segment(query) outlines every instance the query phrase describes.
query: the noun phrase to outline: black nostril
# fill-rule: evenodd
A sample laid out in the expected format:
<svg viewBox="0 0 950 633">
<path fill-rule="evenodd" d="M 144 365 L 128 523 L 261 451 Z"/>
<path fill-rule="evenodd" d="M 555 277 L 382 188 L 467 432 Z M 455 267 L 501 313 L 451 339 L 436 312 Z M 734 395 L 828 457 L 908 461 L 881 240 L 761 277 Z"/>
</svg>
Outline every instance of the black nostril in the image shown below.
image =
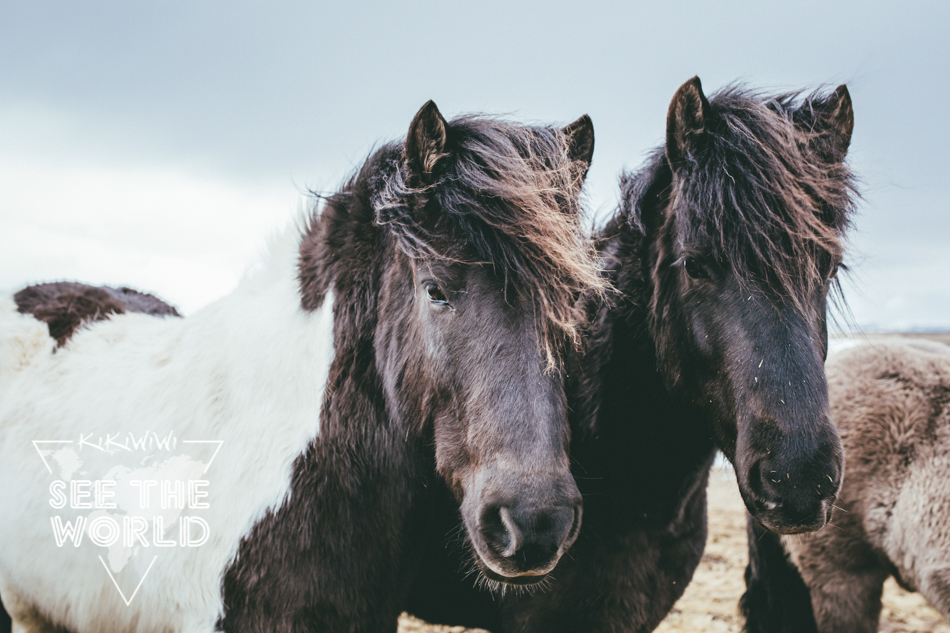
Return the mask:
<svg viewBox="0 0 950 633">
<path fill-rule="evenodd" d="M 507 534 L 506 543 L 505 547 L 499 552 L 502 557 L 509 558 L 515 555 L 522 546 L 523 539 L 521 531 L 512 517 L 511 512 L 506 506 L 499 509 L 499 516 Z"/>
<path fill-rule="evenodd" d="M 777 506 L 785 487 L 785 480 L 790 476 L 776 465 L 766 460 L 762 460 L 755 463 L 750 470 L 748 478 L 748 485 L 753 494 L 764 503 L 768 502 Z M 775 508 L 769 506 L 770 510 Z"/>
<path fill-rule="evenodd" d="M 529 543 L 524 546 L 515 554 L 514 559 L 522 569 L 534 569 L 543 567 L 549 563 L 553 559 L 557 552 L 557 547 L 549 543 Z"/>
<path fill-rule="evenodd" d="M 753 508 L 758 512 L 766 512 L 781 511 L 786 490 L 783 488 L 786 475 L 784 471 L 780 471 L 780 467 L 765 460 L 759 460 L 752 465 L 748 472 L 747 484 L 752 496 L 751 503 Z"/>
<path fill-rule="evenodd" d="M 489 506 L 483 512 L 481 517 L 480 530 L 485 541 L 492 551 L 498 555 L 507 558 L 513 556 L 521 546 L 521 532 L 513 518 L 510 509 L 504 506 Z"/>
</svg>

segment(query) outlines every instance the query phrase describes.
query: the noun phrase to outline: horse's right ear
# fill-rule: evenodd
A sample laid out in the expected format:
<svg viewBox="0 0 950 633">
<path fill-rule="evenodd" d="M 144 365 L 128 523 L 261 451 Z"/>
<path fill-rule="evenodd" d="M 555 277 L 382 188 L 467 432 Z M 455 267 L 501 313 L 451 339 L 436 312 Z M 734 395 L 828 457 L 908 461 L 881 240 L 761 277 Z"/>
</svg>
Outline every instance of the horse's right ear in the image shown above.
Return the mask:
<svg viewBox="0 0 950 633">
<path fill-rule="evenodd" d="M 410 169 L 425 183 L 431 182 L 432 176 L 439 160 L 447 155 L 446 150 L 448 134 L 448 125 L 434 102 L 429 100 L 416 114 L 410 126 L 406 142 L 406 155 Z"/>
<path fill-rule="evenodd" d="M 841 84 L 834 92 L 825 99 L 814 104 L 822 120 L 823 126 L 822 134 L 825 138 L 827 147 L 836 159 L 843 160 L 847 153 L 851 141 L 854 125 L 854 114 L 852 101 L 846 84 Z"/>
<path fill-rule="evenodd" d="M 708 101 L 703 93 L 700 79 L 696 75 L 679 88 L 673 98 L 668 110 L 666 140 L 666 154 L 671 166 L 675 168 L 679 164 L 692 152 L 701 141 L 710 109 Z"/>
<path fill-rule="evenodd" d="M 572 161 L 582 162 L 586 164 L 581 177 L 585 178 L 591 164 L 594 148 L 594 130 L 592 122 L 589 116 L 585 114 L 562 130 L 568 142 L 568 155 Z"/>
</svg>

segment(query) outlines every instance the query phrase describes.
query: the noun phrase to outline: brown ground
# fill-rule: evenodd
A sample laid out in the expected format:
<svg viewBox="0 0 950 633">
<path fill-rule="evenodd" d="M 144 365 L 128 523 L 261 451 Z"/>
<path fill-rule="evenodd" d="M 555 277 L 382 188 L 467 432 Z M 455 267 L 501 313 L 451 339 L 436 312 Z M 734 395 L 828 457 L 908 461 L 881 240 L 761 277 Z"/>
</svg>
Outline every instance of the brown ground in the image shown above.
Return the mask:
<svg viewBox="0 0 950 633">
<path fill-rule="evenodd" d="M 661 633 L 741 633 L 741 622 L 737 610 L 738 600 L 744 589 L 743 570 L 747 559 L 744 510 L 731 469 L 713 471 L 709 488 L 709 537 L 701 564 L 685 594 L 656 632 Z M 890 579 L 885 586 L 884 603 L 880 631 L 888 633 L 950 633 L 950 624 L 918 594 L 905 592 Z M 432 626 L 404 615 L 400 622 L 399 633 L 474 633 L 461 627 L 440 627 Z"/>
</svg>

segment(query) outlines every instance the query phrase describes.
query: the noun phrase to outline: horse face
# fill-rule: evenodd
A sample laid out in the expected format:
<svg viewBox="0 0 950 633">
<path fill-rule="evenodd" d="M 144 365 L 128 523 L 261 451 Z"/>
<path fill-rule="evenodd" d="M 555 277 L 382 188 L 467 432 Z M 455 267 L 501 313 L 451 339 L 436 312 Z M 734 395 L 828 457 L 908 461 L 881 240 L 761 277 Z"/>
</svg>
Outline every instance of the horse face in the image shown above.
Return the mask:
<svg viewBox="0 0 950 633">
<path fill-rule="evenodd" d="M 847 194 L 847 170 L 841 167 L 853 127 L 850 99 L 843 85 L 827 100 L 814 100 L 797 112 L 779 111 L 788 107 L 777 102 L 753 112 L 711 108 L 696 78 L 681 87 L 669 109 L 666 153 L 673 175 L 670 198 L 656 250 L 654 319 L 659 332 L 659 353 L 668 381 L 678 393 L 709 413 L 722 450 L 736 467 L 740 491 L 750 514 L 771 531 L 790 533 L 818 530 L 827 522 L 844 473 L 841 441 L 830 417 L 824 362 L 827 349 L 826 299 L 841 256 L 838 238 L 846 220 L 838 206 Z M 825 182 L 825 172 L 844 174 L 837 191 Z"/>
<path fill-rule="evenodd" d="M 819 530 L 827 521 L 843 475 L 843 456 L 840 439 L 831 421 L 823 362 L 827 347 L 826 309 L 827 283 L 796 303 L 775 296 L 769 289 L 742 284 L 727 270 L 691 250 L 680 253 L 669 272 L 667 283 L 672 287 L 659 311 L 673 317 L 667 329 L 666 348 L 661 354 L 668 380 L 710 414 L 720 447 L 736 468 L 740 492 L 750 513 L 770 530 L 785 533 Z"/>
<path fill-rule="evenodd" d="M 559 371 L 548 371 L 537 338 L 533 304 L 522 305 L 519 296 L 486 266 L 439 265 L 424 262 L 414 265 L 413 318 L 419 344 L 405 350 L 410 356 L 409 365 L 426 374 L 428 414 L 433 422 L 437 468 L 460 502 L 462 519 L 479 567 L 488 579 L 518 584 L 529 584 L 542 580 L 577 537 L 581 521 L 581 497 L 569 469 L 567 451 L 569 436 L 563 379 Z"/>
<path fill-rule="evenodd" d="M 569 469 L 567 404 L 557 356 L 563 348 L 549 324 L 572 319 L 576 284 L 564 285 L 572 275 L 566 263 L 583 261 L 590 278 L 598 279 L 592 259 L 584 260 L 575 198 L 593 148 L 592 128 L 587 116 L 560 132 L 546 131 L 544 139 L 521 131 L 489 151 L 492 140 L 488 135 L 448 124 L 431 102 L 416 115 L 406 140 L 407 178 L 413 197 L 402 207 L 407 213 L 397 221 L 386 218 L 391 227 L 419 226 L 421 232 L 399 242 L 403 255 L 388 271 L 381 294 L 382 309 L 391 313 L 381 319 L 383 336 L 377 344 L 387 365 L 382 373 L 398 409 L 434 436 L 436 468 L 460 503 L 462 522 L 480 571 L 490 580 L 527 585 L 541 581 L 576 539 L 581 523 L 581 497 Z M 555 168 L 551 160 L 566 165 L 566 187 L 541 185 Z M 546 202 L 536 193 L 556 190 L 564 192 Z M 420 241 L 432 238 L 428 248 L 417 248 Z M 518 173 L 526 166 L 535 173 Z"/>
<path fill-rule="evenodd" d="M 460 502 L 462 521 L 478 564 L 486 578 L 516 584 L 530 584 L 541 581 L 578 536 L 582 512 L 581 497 L 569 469 L 567 453 L 569 432 L 562 373 L 548 369 L 537 338 L 535 306 L 521 304 L 517 293 L 494 275 L 491 267 L 408 260 L 388 275 L 382 293 L 384 321 L 393 323 L 376 345 L 385 361 L 384 379 L 394 398 L 402 399 L 399 408 L 419 418 L 408 423 L 432 428 L 437 470 Z"/>
</svg>

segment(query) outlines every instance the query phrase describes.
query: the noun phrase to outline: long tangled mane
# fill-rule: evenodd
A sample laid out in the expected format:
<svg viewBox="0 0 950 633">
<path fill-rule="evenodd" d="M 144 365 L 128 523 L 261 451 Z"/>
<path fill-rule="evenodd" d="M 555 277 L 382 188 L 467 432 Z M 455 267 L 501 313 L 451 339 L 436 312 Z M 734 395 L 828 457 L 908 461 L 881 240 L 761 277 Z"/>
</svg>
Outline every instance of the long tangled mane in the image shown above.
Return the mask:
<svg viewBox="0 0 950 633">
<path fill-rule="evenodd" d="M 711 114 L 706 121 L 702 149 L 689 156 L 679 181 L 677 213 L 686 243 L 701 245 L 718 264 L 727 267 L 746 289 L 765 281 L 772 290 L 795 301 L 823 283 L 831 265 L 839 263 L 843 252 L 842 238 L 849 226 L 857 195 L 852 174 L 846 162 L 832 150 L 829 131 L 824 129 L 819 107 L 828 97 L 820 91 L 765 96 L 740 86 L 729 86 L 709 98 Z M 642 218 L 648 205 L 670 200 L 673 176 L 662 147 L 654 151 L 640 172 L 623 175 L 621 212 L 633 226 L 645 232 Z"/>
<path fill-rule="evenodd" d="M 519 125 L 475 115 L 466 115 L 449 122 L 450 161 L 446 159 L 433 184 L 413 183 L 402 144 L 392 144 L 381 149 L 371 185 L 377 224 L 388 226 L 405 253 L 415 258 L 430 258 L 476 264 L 490 264 L 521 303 L 535 307 L 540 345 L 551 368 L 555 367 L 564 342 L 578 344 L 583 313 L 575 307 L 575 297 L 586 289 L 603 289 L 605 282 L 597 271 L 595 250 L 584 235 L 581 191 L 588 164 L 570 158 L 567 138 L 560 129 Z"/>
</svg>

